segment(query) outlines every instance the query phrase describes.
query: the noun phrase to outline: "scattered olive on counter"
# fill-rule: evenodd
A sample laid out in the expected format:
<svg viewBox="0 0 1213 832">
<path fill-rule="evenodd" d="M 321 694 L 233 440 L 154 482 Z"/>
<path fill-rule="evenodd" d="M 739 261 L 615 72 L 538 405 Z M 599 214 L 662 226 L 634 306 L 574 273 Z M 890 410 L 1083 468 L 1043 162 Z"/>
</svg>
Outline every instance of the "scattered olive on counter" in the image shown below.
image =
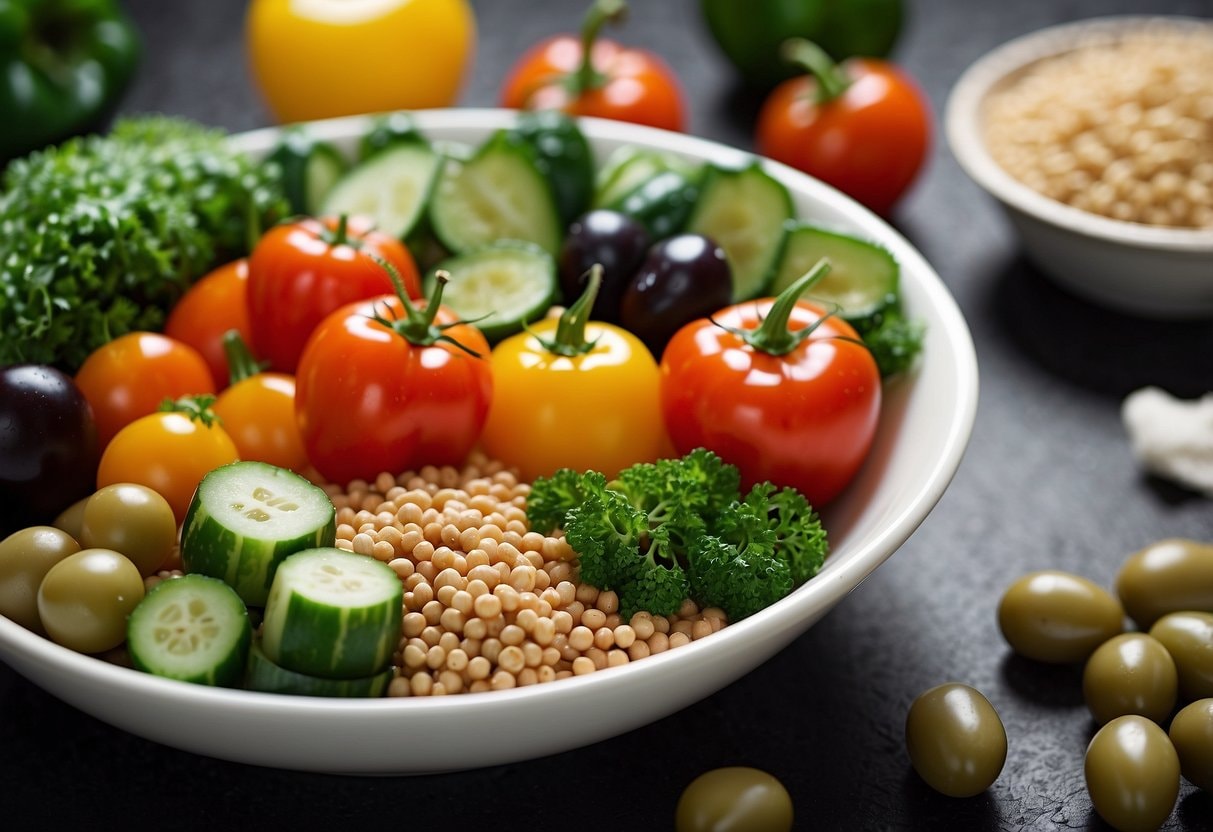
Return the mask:
<svg viewBox="0 0 1213 832">
<path fill-rule="evenodd" d="M 1150 636 L 1140 633 L 1126 633 L 1109 640 L 1098 648 L 1089 659 L 1083 672 L 1083 694 L 1092 716 L 1101 725 L 1121 716 L 1135 714 L 1160 723 L 1169 715 L 1177 700 L 1178 680 L 1175 662 L 1162 644 Z"/>
<path fill-rule="evenodd" d="M 1150 630 L 1149 635 L 1162 643 L 1174 661 L 1177 669 L 1181 702 L 1187 702 L 1213 696 L 1213 613 L 1186 611 L 1168 614 L 1159 619 Z M 1209 753 L 1213 759 L 1213 748 Z"/>
<path fill-rule="evenodd" d="M 1170 727 L 1169 736 L 1178 755 L 1183 776 L 1198 787 L 1213 792 L 1213 698 L 1204 698 L 1188 705 L 1175 716 Z"/>
<path fill-rule="evenodd" d="M 1213 612 L 1213 545 L 1186 539 L 1165 539 L 1148 546 L 1131 556 L 1122 567 L 1116 579 L 1116 590 L 1127 613 L 1143 630 L 1147 630 L 1161 617 L 1171 612 L 1190 611 Z"/>
<path fill-rule="evenodd" d="M 79 551 L 80 547 L 76 540 L 60 529 L 47 526 L 35 526 L 17 531 L 0 541 L 0 614 L 35 632 L 44 633 L 38 614 L 37 597 L 40 584 L 49 570 L 65 558 Z"/>
<path fill-rule="evenodd" d="M 130 483 L 120 483 L 100 488 L 87 502 L 83 510 L 80 541 L 84 547 L 110 549 L 121 553 L 135 564 L 142 576 L 146 577 L 158 571 L 170 556 L 177 539 L 177 526 L 172 508 L 164 497 L 146 486 Z"/>
<path fill-rule="evenodd" d="M 1154 723 L 1142 716 L 1128 715 L 1112 720 L 1097 732 L 1087 749 L 1084 770 L 1089 795 L 1098 814 L 1109 824 L 1121 832 L 1151 832 L 1161 826 L 1173 810 L 1179 791 L 1180 764 L 1176 751 L 1166 733 Z"/>
<path fill-rule="evenodd" d="M 906 744 L 913 767 L 927 784 L 943 794 L 954 797 L 969 797 L 983 792 L 996 780 L 1004 765 L 1007 753 L 1007 735 L 998 713 L 984 695 L 973 688 L 959 683 L 948 683 L 930 689 L 919 696 L 910 707 L 906 723 Z"/>
<path fill-rule="evenodd" d="M 705 772 L 687 786 L 677 804 L 675 826 L 676 832 L 790 832 L 793 822 L 793 807 L 790 795 L 780 781 L 764 771 L 747 767 L 725 767 Z"/>
<path fill-rule="evenodd" d="M 998 608 L 998 620 L 1001 631 L 1013 650 L 1024 657 L 1047 663 L 1068 663 L 1084 661 L 1102 643 L 1123 632 L 1124 612 L 1120 604 L 1111 594 L 1088 579 L 1062 571 L 1046 570 L 1027 574 L 1011 584 L 1004 594 Z"/>
<path fill-rule="evenodd" d="M 98 653 L 119 646 L 126 638 L 127 617 L 144 596 L 144 583 L 138 569 L 129 559 L 112 550 L 92 548 L 71 554 L 51 567 L 41 582 L 37 598 L 38 613 L 42 624 L 51 639 L 64 646 L 82 653 Z"/>
</svg>

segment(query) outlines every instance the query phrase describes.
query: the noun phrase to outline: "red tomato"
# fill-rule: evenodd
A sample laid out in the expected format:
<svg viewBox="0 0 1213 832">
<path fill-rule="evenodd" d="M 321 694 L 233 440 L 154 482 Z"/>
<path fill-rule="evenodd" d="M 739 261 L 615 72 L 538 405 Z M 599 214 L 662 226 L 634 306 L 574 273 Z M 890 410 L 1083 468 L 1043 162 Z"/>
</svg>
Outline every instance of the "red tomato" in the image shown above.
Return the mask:
<svg viewBox="0 0 1213 832">
<path fill-rule="evenodd" d="M 503 85 L 501 99 L 503 106 L 519 109 L 558 109 L 574 115 L 596 116 L 680 131 L 684 126 L 683 95 L 675 75 L 659 57 L 644 50 L 626 48 L 611 40 L 597 38 L 597 33 L 603 24 L 622 15 L 627 5 L 619 0 L 597 0 L 588 11 L 581 36 L 561 35 L 539 43 L 526 52 L 514 66 Z"/>
<path fill-rule="evenodd" d="M 269 361 L 272 369 L 293 374 L 308 337 L 325 316 L 346 304 L 394 292 L 392 279 L 376 258 L 389 262 L 398 272 L 410 297 L 420 297 L 420 280 L 411 255 L 397 239 L 373 230 L 370 219 L 350 216 L 348 222 L 343 219 L 307 219 L 270 228 L 253 250 L 249 264 L 248 296 L 254 353 Z"/>
<path fill-rule="evenodd" d="M 201 355 L 187 344 L 157 333 L 133 332 L 120 337 L 96 349 L 85 361 L 76 374 L 75 381 L 92 408 L 97 425 L 99 445 L 103 449 L 121 429 L 138 418 L 155 412 L 165 398 L 175 399 L 188 395 L 213 393 L 215 388 L 210 370 Z"/>
<path fill-rule="evenodd" d="M 760 153 L 805 172 L 832 185 L 877 212 L 886 214 L 914 180 L 927 153 L 931 130 L 930 106 L 915 84 L 892 64 L 872 59 L 852 59 L 836 67 L 826 56 L 810 52 L 813 76 L 803 76 L 783 82 L 766 99 L 756 124 L 756 147 Z"/>
<path fill-rule="evenodd" d="M 309 461 L 330 481 L 344 484 L 356 478 L 371 479 L 385 471 L 395 474 L 426 464 L 457 464 L 463 461 L 481 433 L 492 397 L 492 376 L 487 358 L 489 347 L 483 335 L 474 327 L 460 323 L 449 309 L 440 306 L 441 282 L 434 298 L 420 310 L 393 295 L 345 306 L 325 319 L 307 343 L 296 374 L 296 412 Z M 479 356 L 471 355 L 445 339 L 451 339 Z"/>
<path fill-rule="evenodd" d="M 196 282 L 173 308 L 165 325 L 165 334 L 191 346 L 201 354 L 210 369 L 216 390 L 224 389 L 229 383 L 229 370 L 223 344 L 223 335 L 230 330 L 236 330 L 247 344 L 251 337 L 247 297 L 248 259 L 240 259 L 217 268 Z"/>
<path fill-rule="evenodd" d="M 876 431 L 881 401 L 881 383 L 876 363 L 851 326 L 813 303 L 795 300 L 808 284 L 804 277 L 778 298 L 742 303 L 687 325 L 668 343 L 661 362 L 661 402 L 666 426 L 678 453 L 684 454 L 697 447 L 706 447 L 739 468 L 745 489 L 764 480 L 798 489 L 818 508 L 836 497 L 856 473 L 868 453 Z M 771 342 L 758 334 L 780 331 L 787 352 L 776 355 L 751 341 Z"/>
</svg>

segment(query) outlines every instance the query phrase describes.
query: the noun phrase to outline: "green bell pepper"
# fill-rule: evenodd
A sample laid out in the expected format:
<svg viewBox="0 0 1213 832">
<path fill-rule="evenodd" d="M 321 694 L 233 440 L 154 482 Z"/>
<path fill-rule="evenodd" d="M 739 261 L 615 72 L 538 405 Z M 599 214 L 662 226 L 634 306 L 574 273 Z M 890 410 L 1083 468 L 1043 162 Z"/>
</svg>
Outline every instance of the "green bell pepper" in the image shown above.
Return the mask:
<svg viewBox="0 0 1213 832">
<path fill-rule="evenodd" d="M 747 84 L 764 90 L 803 71 L 781 60 L 780 47 L 787 38 L 800 37 L 816 42 L 837 61 L 854 56 L 884 57 L 890 52 L 900 32 L 903 15 L 903 0 L 701 0 L 701 11 L 714 39 Z"/>
<path fill-rule="evenodd" d="M 115 104 L 134 74 L 140 55 L 140 44 L 135 29 L 114 0 L 0 0 L 0 124 L 0 163 L 84 131 L 98 127 Z"/>
</svg>

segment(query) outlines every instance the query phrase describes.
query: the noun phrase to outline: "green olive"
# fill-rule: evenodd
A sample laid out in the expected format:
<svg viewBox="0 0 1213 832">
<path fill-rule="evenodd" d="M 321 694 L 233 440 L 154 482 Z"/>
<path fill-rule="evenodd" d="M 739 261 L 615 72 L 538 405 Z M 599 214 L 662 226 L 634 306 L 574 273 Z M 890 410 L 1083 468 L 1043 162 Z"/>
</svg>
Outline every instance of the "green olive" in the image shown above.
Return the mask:
<svg viewBox="0 0 1213 832">
<path fill-rule="evenodd" d="M 1178 756 L 1167 735 L 1153 722 L 1136 714 L 1113 719 L 1094 736 L 1086 753 L 1084 769 L 1088 792 L 1096 811 L 1109 824 L 1122 832 L 1152 832 L 1160 827 L 1170 814 L 1178 797 L 1180 769 Z"/>
<path fill-rule="evenodd" d="M 84 508 L 90 497 L 85 497 L 75 502 L 61 512 L 53 521 L 52 525 L 66 532 L 76 540 L 80 540 L 83 521 Z"/>
<path fill-rule="evenodd" d="M 1143 630 L 1147 630 L 1162 616 L 1172 612 L 1187 611 L 1213 612 L 1213 546 L 1187 539 L 1166 539 L 1149 546 L 1130 557 L 1122 567 L 1116 582 L 1117 592 L 1128 614 Z"/>
<path fill-rule="evenodd" d="M 1111 639 L 1093 653 L 1085 666 L 1083 676 L 1083 695 L 1090 711 L 1097 722 L 1102 725 L 1117 717 L 1132 714 L 1140 715 L 1159 723 L 1169 715 L 1177 700 L 1178 677 L 1174 661 L 1161 643 L 1147 635 L 1139 633 L 1127 633 Z"/>
<path fill-rule="evenodd" d="M 144 595 L 143 579 L 135 565 L 124 556 L 111 550 L 92 548 L 72 554 L 52 567 L 43 579 L 38 592 L 38 610 L 42 623 L 51 639 L 64 646 L 82 653 L 97 653 L 116 647 L 125 640 L 127 617 Z"/>
<path fill-rule="evenodd" d="M 975 689 L 958 683 L 948 683 L 931 689 L 920 695 L 911 706 L 906 720 L 906 740 L 908 752 L 914 768 L 926 783 L 939 792 L 952 797 L 969 797 L 985 791 L 1000 775 L 1007 753 L 1007 736 L 999 715 L 987 699 Z"/>
<path fill-rule="evenodd" d="M 789 832 L 793 823 L 793 808 L 790 796 L 779 780 L 764 771 L 747 767 L 725 767 L 705 772 L 690 783 L 682 793 L 676 808 L 676 832 Z"/>
<path fill-rule="evenodd" d="M 1178 756 L 1183 776 L 1200 788 L 1213 792 L 1213 698 L 1204 698 L 1188 705 L 1175 716 L 1170 726 L 1169 735 Z"/>
<path fill-rule="evenodd" d="M 38 588 L 47 572 L 57 563 L 81 549 L 76 540 L 58 528 L 46 526 L 35 526 L 15 532 L 0 542 L 0 613 L 28 629 L 44 634 L 37 610 Z"/>
<path fill-rule="evenodd" d="M 1082 662 L 1102 643 L 1123 631 L 1124 612 L 1120 604 L 1111 594 L 1088 579 L 1061 571 L 1047 570 L 1027 574 L 1013 583 L 1004 593 L 998 609 L 999 627 L 1014 651 L 1030 659 L 1052 663 Z"/>
<path fill-rule="evenodd" d="M 101 488 L 87 501 L 82 518 L 81 543 L 88 548 L 104 548 L 120 552 L 133 562 L 143 576 L 154 574 L 169 557 L 176 542 L 177 528 L 173 511 L 165 498 L 155 491 L 142 485 L 127 483 L 120 483 Z"/>
<path fill-rule="evenodd" d="M 1177 668 L 1180 694 L 1183 702 L 1187 702 L 1213 696 L 1213 614 L 1187 611 L 1169 614 L 1159 619 L 1151 629 L 1149 634 L 1163 644 L 1174 660 Z"/>
</svg>

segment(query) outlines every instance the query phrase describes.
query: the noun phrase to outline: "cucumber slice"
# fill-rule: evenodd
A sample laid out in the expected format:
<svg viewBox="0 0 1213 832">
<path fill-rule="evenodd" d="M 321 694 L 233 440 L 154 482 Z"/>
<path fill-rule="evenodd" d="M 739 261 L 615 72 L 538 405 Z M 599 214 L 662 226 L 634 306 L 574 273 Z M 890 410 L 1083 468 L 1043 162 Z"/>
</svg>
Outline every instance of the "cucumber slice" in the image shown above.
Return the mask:
<svg viewBox="0 0 1213 832">
<path fill-rule="evenodd" d="M 128 621 L 128 650 L 134 668 L 163 677 L 213 686 L 238 687 L 243 674 L 251 638 L 251 626 L 245 605 L 236 593 L 222 581 L 202 575 L 188 575 L 164 581 L 155 586 L 133 610 Z"/>
<path fill-rule="evenodd" d="M 383 696 L 394 673 L 391 667 L 375 675 L 353 679 L 329 679 L 293 672 L 272 662 L 265 654 L 259 641 L 254 641 L 250 649 L 244 684 L 247 689 L 261 692 L 324 697 L 359 698 L 373 698 Z"/>
<path fill-rule="evenodd" d="M 554 256 L 561 245 L 563 232 L 551 185 L 536 165 L 535 152 L 527 143 L 505 131 L 498 131 L 470 160 L 461 163 L 451 160 L 445 165 L 430 206 L 430 218 L 438 238 L 453 252 L 461 254 L 503 239 L 523 240 L 535 244 Z"/>
<path fill-rule="evenodd" d="M 335 540 L 335 508 L 323 490 L 288 470 L 260 462 L 244 461 L 225 465 L 208 473 L 201 481 L 185 517 L 180 548 L 184 570 L 223 579 L 250 606 L 264 606 L 278 565 L 289 555 L 305 549 L 332 545 Z"/>
<path fill-rule="evenodd" d="M 412 114 L 404 110 L 380 115 L 373 122 L 370 129 L 362 138 L 359 144 L 359 159 L 364 161 L 395 145 L 419 142 L 424 142 L 424 138 L 417 128 Z"/>
<path fill-rule="evenodd" d="M 548 179 L 562 225 L 566 227 L 589 208 L 594 188 L 594 158 L 587 141 L 574 120 L 557 109 L 522 113 L 512 132 L 533 148 L 538 168 Z"/>
<path fill-rule="evenodd" d="M 337 184 L 324 202 L 322 213 L 327 215 L 358 214 L 372 217 L 380 230 L 401 239 L 410 233 L 423 217 L 441 168 L 442 157 L 422 139 L 400 140 L 380 150 L 346 174 Z"/>
<path fill-rule="evenodd" d="M 764 171 L 758 161 L 739 169 L 729 169 L 713 166 L 706 173 L 700 195 L 686 230 L 711 238 L 725 251 L 732 270 L 735 302 L 751 299 L 767 293 L 774 267 L 778 261 L 784 237 L 784 224 L 793 217 L 794 207 L 787 189 Z"/>
<path fill-rule="evenodd" d="M 344 159 L 332 144 L 314 139 L 304 128 L 296 127 L 286 131 L 279 146 L 270 154 L 269 160 L 280 165 L 284 192 L 294 213 L 312 215 L 317 214 L 326 197 L 345 172 L 347 166 Z"/>
<path fill-rule="evenodd" d="M 681 174 L 689 181 L 698 182 L 702 168 L 679 157 L 655 151 L 642 149 L 631 145 L 625 145 L 613 152 L 600 171 L 597 181 L 593 207 L 608 207 L 621 201 L 646 182 L 662 173 L 669 171 Z"/>
<path fill-rule="evenodd" d="M 799 222 L 788 223 L 784 250 L 770 290 L 770 294 L 778 294 L 806 272 L 822 257 L 829 257 L 831 271 L 809 290 L 804 297 L 838 305 L 844 318 L 850 320 L 866 318 L 896 303 L 899 289 L 899 267 L 892 255 L 884 248 L 866 241 Z"/>
<path fill-rule="evenodd" d="M 559 287 L 554 260 L 547 252 L 535 245 L 511 240 L 505 240 L 440 262 L 426 277 L 427 286 L 431 288 L 435 272 L 440 269 L 449 272 L 450 280 L 445 289 L 443 302 L 465 320 L 473 321 L 491 343 L 522 330 L 524 324 L 541 318 L 555 301 Z"/>
<path fill-rule="evenodd" d="M 667 170 L 658 173 L 619 199 L 605 207 L 633 218 L 645 226 L 652 240 L 657 241 L 674 235 L 681 231 L 695 206 L 699 193 L 698 183 L 679 171 Z"/>
<path fill-rule="evenodd" d="M 399 641 L 402 619 L 403 585 L 394 571 L 378 560 L 333 548 L 319 548 L 293 554 L 277 570 L 266 606 L 262 632 L 262 647 L 267 657 L 276 664 L 299 673 L 333 679 L 352 679 L 374 675 L 387 668 Z"/>
</svg>

